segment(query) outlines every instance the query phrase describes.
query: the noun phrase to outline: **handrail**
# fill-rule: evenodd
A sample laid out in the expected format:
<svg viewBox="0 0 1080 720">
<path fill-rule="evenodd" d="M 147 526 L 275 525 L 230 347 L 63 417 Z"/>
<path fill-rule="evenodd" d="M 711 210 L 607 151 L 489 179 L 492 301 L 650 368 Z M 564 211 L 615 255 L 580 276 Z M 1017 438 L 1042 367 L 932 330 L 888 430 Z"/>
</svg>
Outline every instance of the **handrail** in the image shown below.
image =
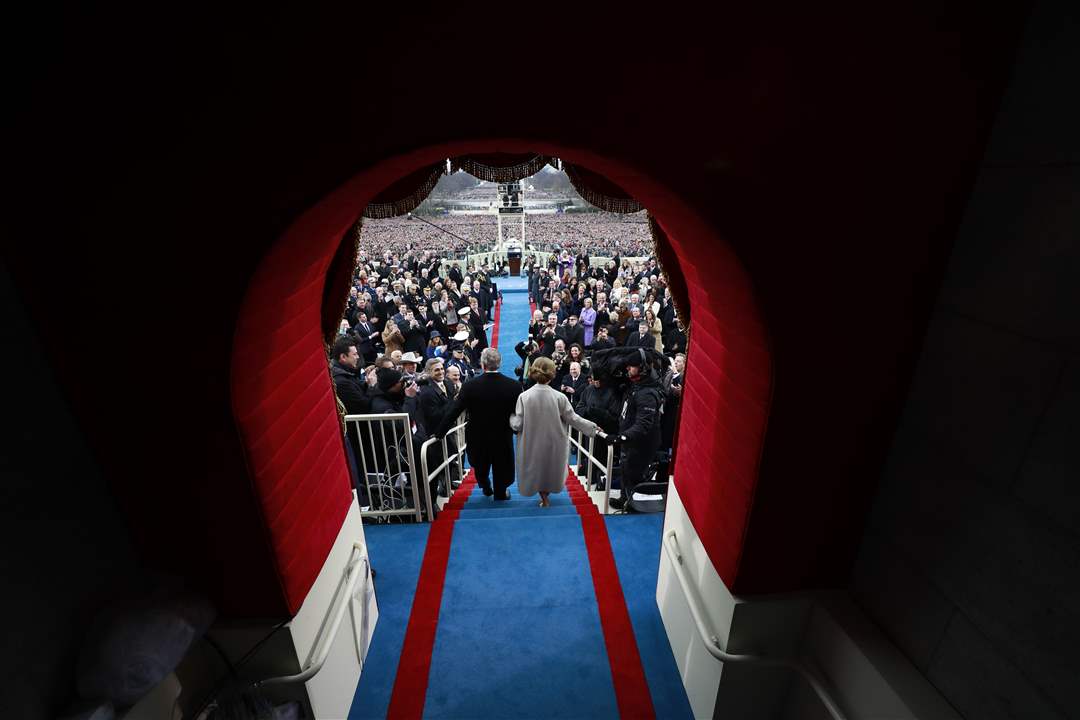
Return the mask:
<svg viewBox="0 0 1080 720">
<path fill-rule="evenodd" d="M 412 508 L 381 509 L 362 511 L 362 517 L 386 517 L 412 514 L 417 522 L 423 520 L 417 480 L 418 470 L 415 461 L 412 439 L 411 419 L 408 413 L 391 413 L 349 414 L 345 416 L 346 427 L 350 423 L 354 424 L 360 454 L 358 460 L 369 503 L 374 507 L 375 501 L 371 479 L 372 475 L 378 478 L 385 476 L 390 481 L 392 493 L 394 474 L 402 472 L 400 458 L 396 472 L 391 474 L 391 454 L 399 452 L 398 445 L 401 440 L 399 434 L 405 438 L 405 461 L 408 466 L 408 478 L 413 501 Z M 384 503 L 384 493 L 387 487 L 381 480 L 377 480 L 375 486 L 380 503 Z M 380 467 L 380 454 L 377 448 L 376 435 L 381 439 L 383 467 Z M 368 425 L 365 448 L 365 436 L 361 431 L 361 425 Z M 393 442 L 388 444 L 387 425 Z"/>
<path fill-rule="evenodd" d="M 315 676 L 323 667 L 328 657 L 332 645 L 345 615 L 345 610 L 351 607 L 356 586 L 360 577 L 367 578 L 368 574 L 369 561 L 363 545 L 358 542 L 353 545 L 351 557 L 345 568 L 344 593 L 330 623 L 328 632 L 320 633 L 308 655 L 308 659 L 300 673 L 291 675 L 274 677 L 253 683 L 257 686 L 263 686 L 306 682 Z M 363 564 L 363 572 L 355 572 L 360 564 Z M 322 626 L 326 627 L 326 619 Z M 364 596 L 366 600 L 366 587 Z M 368 610 L 365 605 L 364 612 Z M 330 611 L 328 608 L 328 620 Z"/>
<path fill-rule="evenodd" d="M 445 488 L 447 493 L 446 498 L 452 497 L 452 477 L 448 469 L 451 463 L 457 461 L 460 469 L 460 459 L 468 445 L 458 437 L 454 438 L 460 443 L 456 453 L 448 454 L 447 436 L 451 433 L 455 433 L 464 429 L 467 424 L 466 420 L 451 428 L 447 432 L 442 438 L 431 437 L 423 443 L 420 450 L 422 475 L 425 486 L 428 490 L 426 493 L 428 517 L 432 519 L 432 505 L 430 493 L 430 481 L 436 477 L 438 473 L 446 470 L 446 479 Z M 443 462 L 433 470 L 428 469 L 427 450 L 436 442 L 441 442 L 443 454 Z"/>
<path fill-rule="evenodd" d="M 721 647 L 718 633 L 714 630 L 708 617 L 701 606 L 696 587 L 691 581 L 684 566 L 684 561 L 675 530 L 669 530 L 664 537 L 664 548 L 673 565 L 675 572 L 687 601 L 698 632 L 708 652 L 715 658 L 723 662 L 751 664 L 766 666 L 785 667 L 795 670 L 806 680 L 822 702 L 833 720 L 847 720 L 845 716 L 825 686 L 807 666 L 797 660 L 786 658 L 778 658 L 749 654 L 735 654 L 729 653 Z"/>
<path fill-rule="evenodd" d="M 579 459 L 583 454 L 588 462 L 605 472 L 606 477 L 604 498 L 601 513 L 605 515 L 609 512 L 610 497 L 612 482 L 614 455 L 614 447 L 609 443 L 607 447 L 607 463 L 602 465 L 592 452 L 594 445 L 595 437 L 590 437 L 589 447 L 587 451 L 583 444 L 574 438 L 574 429 L 572 425 L 568 431 L 569 443 L 578 447 Z M 586 479 L 586 490 L 590 484 Z M 568 456 L 567 465 L 569 460 Z"/>
</svg>

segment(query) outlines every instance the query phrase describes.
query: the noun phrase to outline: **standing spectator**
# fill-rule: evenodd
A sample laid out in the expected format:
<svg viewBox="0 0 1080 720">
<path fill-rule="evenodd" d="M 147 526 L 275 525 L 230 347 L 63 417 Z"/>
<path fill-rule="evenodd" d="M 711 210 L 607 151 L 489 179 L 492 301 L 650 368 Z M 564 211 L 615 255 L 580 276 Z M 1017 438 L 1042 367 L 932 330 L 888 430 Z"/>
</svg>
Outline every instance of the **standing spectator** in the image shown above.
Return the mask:
<svg viewBox="0 0 1080 720">
<path fill-rule="evenodd" d="M 355 338 L 347 335 L 337 338 L 332 349 L 331 373 L 336 393 L 343 403 L 348 414 L 367 414 L 371 407 L 367 385 L 359 373 L 360 359 Z"/>
<path fill-rule="evenodd" d="M 400 330 L 404 336 L 403 349 L 407 352 L 411 352 L 421 356 L 425 352 L 427 341 L 427 334 L 424 327 L 416 318 L 414 312 L 410 309 L 405 310 L 404 325 Z"/>
<path fill-rule="evenodd" d="M 649 329 L 650 334 L 653 340 L 653 345 L 656 352 L 663 353 L 664 348 L 662 338 L 662 324 L 650 308 L 645 314 L 645 322 Z"/>
<path fill-rule="evenodd" d="M 576 362 L 570 362 L 568 374 L 562 378 L 561 391 L 566 395 L 572 406 L 576 408 L 578 404 L 582 393 L 587 385 L 587 379 L 582 373 L 582 369 L 580 363 Z"/>
<path fill-rule="evenodd" d="M 577 315 L 570 315 L 567 319 L 566 324 L 563 329 L 563 338 L 568 346 L 575 344 L 585 346 L 585 337 L 583 327 L 579 324 Z"/>
<path fill-rule="evenodd" d="M 360 310 L 357 314 L 357 320 L 355 326 L 351 329 L 357 340 L 357 349 L 364 361 L 365 362 L 371 362 L 376 356 L 375 340 L 379 337 L 379 333 L 370 322 L 366 311 Z"/>
<path fill-rule="evenodd" d="M 596 311 L 593 307 L 593 302 L 591 297 L 585 297 L 583 301 L 583 308 L 580 313 L 580 319 L 584 334 L 583 346 L 589 346 L 593 341 L 594 329 L 597 317 Z"/>
<path fill-rule="evenodd" d="M 637 323 L 638 332 L 628 337 L 625 343 L 625 347 L 641 347 L 650 349 L 654 349 L 655 343 L 652 335 L 649 330 L 649 325 L 644 319 Z"/>
<path fill-rule="evenodd" d="M 388 319 L 382 332 L 382 337 L 384 348 L 384 354 L 390 354 L 395 351 L 402 352 L 404 347 L 404 337 L 397 325 L 392 319 Z"/>
<path fill-rule="evenodd" d="M 660 450 L 671 451 L 675 432 L 677 426 L 682 395 L 686 364 L 686 355 L 679 353 L 675 355 L 672 368 L 667 374 L 662 384 L 665 397 Z"/>
</svg>

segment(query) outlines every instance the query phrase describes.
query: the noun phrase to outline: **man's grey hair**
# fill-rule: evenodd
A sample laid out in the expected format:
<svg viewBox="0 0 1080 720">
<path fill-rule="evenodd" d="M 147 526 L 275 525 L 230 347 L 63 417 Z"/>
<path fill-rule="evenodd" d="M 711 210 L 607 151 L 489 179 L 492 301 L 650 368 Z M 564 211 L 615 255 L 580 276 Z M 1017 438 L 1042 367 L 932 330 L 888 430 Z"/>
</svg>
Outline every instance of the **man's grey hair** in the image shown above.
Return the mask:
<svg viewBox="0 0 1080 720">
<path fill-rule="evenodd" d="M 481 353 L 480 361 L 482 369 L 486 371 L 491 371 L 498 370 L 501 364 L 501 355 L 495 348 L 489 347 L 484 349 Z"/>
<path fill-rule="evenodd" d="M 427 360 L 425 364 L 425 370 L 428 371 L 432 370 L 435 366 L 444 364 L 443 358 L 434 357 Z"/>
</svg>

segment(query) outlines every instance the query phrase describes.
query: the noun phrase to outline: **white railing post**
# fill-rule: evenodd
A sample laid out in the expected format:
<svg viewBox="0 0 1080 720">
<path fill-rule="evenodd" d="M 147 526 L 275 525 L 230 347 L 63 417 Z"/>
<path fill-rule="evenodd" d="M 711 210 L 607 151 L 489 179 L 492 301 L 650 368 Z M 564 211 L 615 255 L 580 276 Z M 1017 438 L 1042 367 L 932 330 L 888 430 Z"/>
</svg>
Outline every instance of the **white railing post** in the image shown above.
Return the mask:
<svg viewBox="0 0 1080 720">
<path fill-rule="evenodd" d="M 422 521 L 425 506 L 421 506 L 419 484 L 422 480 L 423 470 L 416 463 L 411 421 L 407 413 L 346 415 L 346 425 L 353 425 L 360 453 L 360 469 L 369 509 L 360 511 L 363 517 L 373 517 L 385 520 L 395 516 L 412 516 L 416 522 Z M 396 486 L 400 483 L 410 485 L 413 507 L 407 507 L 406 494 L 410 491 Z M 426 503 L 430 504 L 430 494 L 425 492 Z M 399 447 L 403 441 L 406 447 Z"/>
<path fill-rule="evenodd" d="M 605 468 L 606 472 L 604 498 L 602 510 L 602 514 L 606 515 L 609 511 L 611 489 L 613 481 L 613 471 L 614 447 L 608 442 L 607 451 L 607 460 Z"/>
</svg>

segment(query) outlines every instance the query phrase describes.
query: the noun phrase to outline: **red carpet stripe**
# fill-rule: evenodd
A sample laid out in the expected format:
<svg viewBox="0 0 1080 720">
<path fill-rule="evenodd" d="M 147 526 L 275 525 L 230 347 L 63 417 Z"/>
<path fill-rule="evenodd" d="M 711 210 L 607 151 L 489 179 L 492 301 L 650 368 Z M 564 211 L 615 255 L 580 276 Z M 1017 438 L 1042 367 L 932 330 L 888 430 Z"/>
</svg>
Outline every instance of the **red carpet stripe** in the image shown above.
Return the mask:
<svg viewBox="0 0 1080 720">
<path fill-rule="evenodd" d="M 463 482 L 432 524 L 427 543 L 388 709 L 386 717 L 414 719 L 422 717 L 426 694 L 443 590 L 455 520 L 476 484 L 474 472 L 470 470 Z"/>
<path fill-rule="evenodd" d="M 635 637 L 604 520 L 573 472 L 569 470 L 566 484 L 567 490 L 580 514 L 607 652 L 619 711 L 622 718 L 654 718 L 655 713 Z"/>
<path fill-rule="evenodd" d="M 497 349 L 499 336 L 499 329 L 501 305 L 501 301 L 496 300 L 493 319 L 492 318 L 493 325 L 491 332 L 490 346 Z"/>
</svg>

